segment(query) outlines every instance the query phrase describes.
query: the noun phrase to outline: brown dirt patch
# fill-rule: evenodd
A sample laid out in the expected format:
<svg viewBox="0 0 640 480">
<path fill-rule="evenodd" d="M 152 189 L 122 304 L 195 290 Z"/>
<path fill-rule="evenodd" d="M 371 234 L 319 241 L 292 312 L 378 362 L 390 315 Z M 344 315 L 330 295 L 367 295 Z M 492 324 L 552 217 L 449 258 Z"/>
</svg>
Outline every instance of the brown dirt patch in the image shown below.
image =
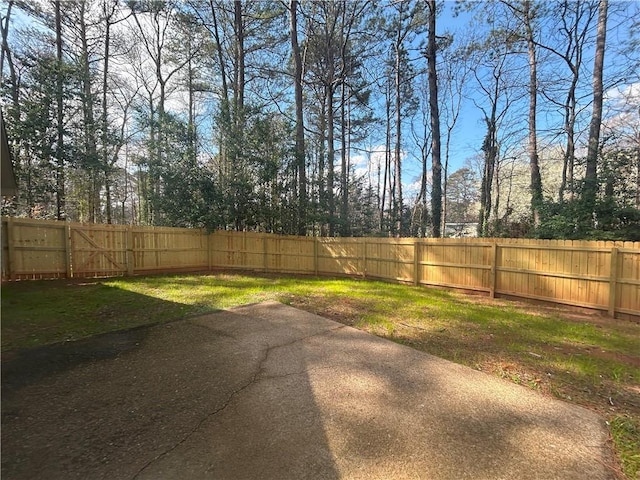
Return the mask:
<svg viewBox="0 0 640 480">
<path fill-rule="evenodd" d="M 579 354 L 584 354 L 606 360 L 610 360 L 626 364 L 635 368 L 640 368 L 640 357 L 632 356 L 617 352 L 606 351 L 594 346 L 586 346 L 582 347 L 572 346 L 565 344 L 560 346 L 554 345 L 540 345 L 541 348 L 549 353 L 572 355 Z"/>
</svg>

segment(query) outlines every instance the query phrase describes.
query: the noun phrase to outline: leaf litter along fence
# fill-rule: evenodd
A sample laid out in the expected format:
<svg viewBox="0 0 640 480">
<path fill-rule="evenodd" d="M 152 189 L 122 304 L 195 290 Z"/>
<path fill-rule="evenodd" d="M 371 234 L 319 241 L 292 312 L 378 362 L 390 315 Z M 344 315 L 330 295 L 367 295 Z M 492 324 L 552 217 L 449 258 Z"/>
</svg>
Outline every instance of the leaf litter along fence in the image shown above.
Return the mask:
<svg viewBox="0 0 640 480">
<path fill-rule="evenodd" d="M 246 232 L 217 231 L 212 233 L 197 229 L 86 224 L 2 217 L 2 280 L 118 276 L 223 269 L 257 270 L 262 272 L 354 276 L 420 285 L 430 285 L 483 292 L 491 296 L 506 296 L 538 300 L 606 311 L 611 317 L 620 314 L 640 317 L 640 242 L 606 242 L 509 239 L 335 238 L 287 236 Z"/>
</svg>

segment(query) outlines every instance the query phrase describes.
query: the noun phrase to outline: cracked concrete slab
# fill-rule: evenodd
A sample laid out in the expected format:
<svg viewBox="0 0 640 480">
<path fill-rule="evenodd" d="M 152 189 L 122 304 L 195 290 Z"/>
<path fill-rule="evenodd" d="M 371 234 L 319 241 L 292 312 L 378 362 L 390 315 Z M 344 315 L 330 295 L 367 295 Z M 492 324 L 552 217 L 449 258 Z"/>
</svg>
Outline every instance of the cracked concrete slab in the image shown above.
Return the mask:
<svg viewBox="0 0 640 480">
<path fill-rule="evenodd" d="M 609 478 L 607 432 L 603 420 L 588 410 L 544 397 L 522 387 L 275 302 L 266 302 L 195 318 L 41 349 L 30 360 L 20 356 L 2 363 L 2 479 L 134 479 L 464 479 L 604 479 Z M 91 350 L 101 353 L 92 359 Z"/>
</svg>

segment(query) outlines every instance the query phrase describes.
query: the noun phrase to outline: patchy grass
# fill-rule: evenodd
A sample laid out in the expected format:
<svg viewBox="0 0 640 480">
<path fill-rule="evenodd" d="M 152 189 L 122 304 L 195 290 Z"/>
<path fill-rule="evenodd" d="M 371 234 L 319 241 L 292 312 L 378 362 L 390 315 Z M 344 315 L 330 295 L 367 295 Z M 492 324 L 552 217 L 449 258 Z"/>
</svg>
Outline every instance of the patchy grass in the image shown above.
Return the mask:
<svg viewBox="0 0 640 480">
<path fill-rule="evenodd" d="M 637 418 L 636 421 L 628 415 L 617 415 L 610 423 L 610 427 L 621 461 L 622 470 L 627 474 L 628 478 L 638 478 L 640 475 L 640 423 Z"/>
<path fill-rule="evenodd" d="M 539 391 L 598 411 L 608 420 L 619 461 L 619 474 L 635 480 L 640 474 L 640 324 L 592 315 L 579 315 L 565 310 L 463 295 L 447 291 L 369 281 L 304 277 L 283 277 L 264 275 L 217 274 L 213 275 L 183 275 L 73 281 L 16 282 L 2 286 L 2 351 L 76 339 L 109 331 L 168 321 L 248 303 L 275 300 L 315 313 L 412 347 L 501 377 Z"/>
</svg>

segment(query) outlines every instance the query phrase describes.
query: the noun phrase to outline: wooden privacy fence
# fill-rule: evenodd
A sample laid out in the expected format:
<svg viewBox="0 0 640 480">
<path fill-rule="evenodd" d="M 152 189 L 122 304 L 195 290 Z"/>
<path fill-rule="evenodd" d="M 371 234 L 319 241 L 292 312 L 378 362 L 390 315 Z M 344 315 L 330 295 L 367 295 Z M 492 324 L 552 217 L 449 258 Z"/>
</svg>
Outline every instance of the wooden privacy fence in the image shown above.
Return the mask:
<svg viewBox="0 0 640 480">
<path fill-rule="evenodd" d="M 195 229 L 131 226 L 123 225 L 86 224 L 2 217 L 2 279 L 26 279 L 117 276 L 207 269 L 208 265 L 208 237 L 204 231 Z"/>
<path fill-rule="evenodd" d="M 640 242 L 604 242 L 507 239 L 329 238 L 284 236 L 246 232 L 219 231 L 208 234 L 205 230 L 112 225 L 92 225 L 10 218 L 2 218 L 2 279 L 116 276 L 182 271 L 199 271 L 223 268 L 283 273 L 360 276 L 397 282 L 458 288 L 496 295 L 525 298 L 603 310 L 614 316 L 619 313 L 640 317 Z"/>
</svg>

